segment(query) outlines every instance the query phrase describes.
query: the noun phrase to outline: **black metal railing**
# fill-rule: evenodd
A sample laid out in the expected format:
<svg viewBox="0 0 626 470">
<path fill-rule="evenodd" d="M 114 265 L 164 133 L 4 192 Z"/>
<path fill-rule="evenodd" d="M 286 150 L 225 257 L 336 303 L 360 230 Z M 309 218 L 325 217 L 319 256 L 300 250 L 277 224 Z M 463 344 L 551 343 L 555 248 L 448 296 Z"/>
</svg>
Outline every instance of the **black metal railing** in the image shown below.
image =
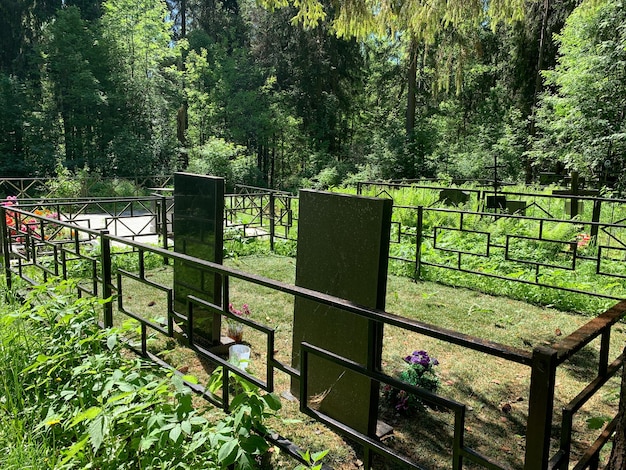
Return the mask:
<svg viewBox="0 0 626 470">
<path fill-rule="evenodd" d="M 274 251 L 274 243 L 277 239 L 296 241 L 297 215 L 297 197 L 287 192 L 249 186 L 236 185 L 236 193 L 225 195 L 225 225 L 227 229 L 224 239 L 231 240 L 236 237 L 249 238 L 268 238 L 270 243 L 270 249 Z"/>
<path fill-rule="evenodd" d="M 566 195 L 515 193 L 499 193 L 515 196 L 517 202 L 523 202 L 524 208 L 511 213 L 505 208 L 488 208 L 486 202 L 492 190 L 464 190 L 475 198 L 461 208 L 446 207 L 446 201 L 437 198 L 437 193 L 433 191 L 431 206 L 393 204 L 390 259 L 404 266 L 400 271 L 417 279 L 440 280 L 442 270 L 460 272 L 468 276 L 479 276 L 505 282 L 552 289 L 610 300 L 624 299 L 621 281 L 626 275 L 626 200 L 583 196 L 577 196 L 578 202 L 588 202 L 589 210 L 582 211 L 572 220 L 561 207 L 572 198 Z M 297 197 L 258 188 L 247 188 L 245 193 L 228 195 L 228 223 L 239 228 L 237 237 L 267 237 L 274 249 L 274 240 L 282 238 L 297 242 Z M 581 272 L 598 280 L 588 285 L 576 282 L 576 275 Z M 235 225 L 237 219 L 246 219 L 238 214 L 247 214 L 248 222 Z M 385 188 L 378 196 L 393 197 Z M 414 186 L 400 185 L 400 190 L 408 188 L 412 190 Z M 484 269 L 491 265 L 497 265 L 498 269 Z M 232 239 L 233 235 L 227 233 L 225 239 Z M 441 188 L 428 186 L 428 190 Z"/>
<path fill-rule="evenodd" d="M 106 299 L 117 295 L 117 309 L 111 301 L 103 304 L 103 323 L 105 327 L 113 326 L 117 314 L 140 322 L 141 354 L 157 360 L 146 347 L 150 332 L 155 331 L 167 337 L 176 336 L 174 324 L 183 325 L 182 338 L 200 357 L 223 367 L 224 383 L 229 383 L 230 373 L 241 376 L 267 391 L 274 391 L 274 374 L 283 373 L 300 381 L 301 397 L 307 397 L 308 355 L 315 355 L 343 366 L 382 384 L 386 384 L 416 395 L 424 401 L 451 411 L 454 417 L 450 468 L 457 469 L 470 462 L 489 469 L 506 469 L 506 465 L 489 458 L 466 445 L 465 404 L 405 384 L 375 368 L 374 364 L 360 364 L 309 344 L 301 343 L 299 353 L 301 360 L 299 370 L 275 357 L 274 344 L 275 329 L 270 326 L 229 313 L 230 280 L 237 280 L 339 309 L 381 324 L 426 336 L 528 367 L 531 377 L 524 463 L 524 470 L 565 469 L 569 463 L 572 434 L 571 417 L 613 376 L 623 367 L 623 355 L 611 361 L 609 357 L 609 342 L 613 326 L 626 315 L 626 302 L 622 302 L 553 346 L 536 347 L 532 352 L 406 318 L 388 312 L 362 307 L 333 296 L 250 274 L 130 239 L 112 235 L 105 230 L 94 230 L 65 221 L 51 218 L 15 207 L 0 207 L 0 229 L 2 237 L 4 271 L 8 286 L 16 276 L 32 283 L 43 282 L 53 276 L 81 278 L 80 293 Z M 197 305 L 212 313 L 214 322 L 226 317 L 252 328 L 265 336 L 265 379 L 254 376 L 231 364 L 203 342 L 197 341 L 194 325 L 194 309 Z M 567 406 L 562 418 L 559 449 L 555 455 L 550 456 L 554 412 L 556 375 L 557 369 L 597 337 L 601 340 L 597 377 Z M 191 266 L 222 278 L 222 302 L 218 305 L 190 295 L 185 312 L 174 311 L 172 284 L 150 279 L 149 257 Z M 363 434 L 314 409 L 305 399 L 300 405 L 303 412 L 326 424 L 363 446 L 365 467 L 370 469 L 374 455 L 414 468 L 425 468 L 372 436 Z M 125 282 L 138 282 L 146 287 L 166 294 L 166 320 L 156 321 L 126 305 Z M 580 460 L 576 468 L 593 468 L 600 450 L 607 442 L 614 424 L 610 424 Z M 133 256 L 137 268 L 129 269 L 126 263 L 115 265 L 116 256 Z M 223 387 L 223 395 L 218 402 L 226 411 L 229 406 L 228 387 Z M 20 220 L 31 220 L 36 223 L 22 227 Z M 88 268 L 74 273 L 77 265 Z M 116 253 L 112 248 L 114 244 L 120 247 Z"/>
<path fill-rule="evenodd" d="M 80 195 L 86 197 L 93 195 L 93 191 L 99 186 L 105 185 L 113 190 L 119 187 L 123 187 L 126 192 L 128 183 L 131 182 L 134 188 L 134 196 L 140 196 L 144 188 L 148 189 L 163 188 L 174 183 L 172 175 L 153 175 L 151 176 L 142 176 L 131 178 L 117 178 L 111 177 L 89 176 L 81 180 Z M 43 177 L 27 178 L 4 178 L 0 177 L 0 198 L 4 198 L 8 196 L 14 196 L 20 199 L 26 199 L 47 198 L 52 197 L 52 192 L 50 188 L 50 183 L 56 181 L 56 178 Z"/>
<path fill-rule="evenodd" d="M 104 229 L 113 234 L 126 238 L 137 239 L 151 239 L 151 243 L 158 243 L 167 250 L 172 233 L 171 213 L 173 209 L 173 198 L 165 196 L 148 196 L 146 197 L 110 198 L 85 198 L 21 200 L 17 203 L 5 200 L 4 204 L 8 211 L 13 207 L 39 215 L 44 215 L 47 219 L 63 221 L 75 225 L 96 231 Z M 29 225 L 28 220 L 35 220 L 28 216 L 22 216 L 18 210 L 15 220 L 18 230 L 23 237 L 38 236 L 45 239 L 50 238 L 56 238 L 57 233 L 44 233 L 39 229 L 40 223 L 34 223 L 38 228 L 24 226 Z"/>
<path fill-rule="evenodd" d="M 391 259 L 415 266 L 414 277 L 421 278 L 427 268 L 460 271 L 464 273 L 580 294 L 585 294 L 612 300 L 623 300 L 624 294 L 616 295 L 607 291 L 570 287 L 549 279 L 559 279 L 559 273 L 582 271 L 613 283 L 626 276 L 626 265 L 620 264 L 626 252 L 626 223 L 614 223 L 588 222 L 566 219 L 549 219 L 511 214 L 495 214 L 488 212 L 472 212 L 453 209 L 419 207 L 415 208 L 400 207 L 417 211 L 415 233 L 400 231 L 396 243 L 415 243 L 414 256 L 391 256 Z M 499 270 L 495 272 L 483 269 L 483 259 L 497 259 Z M 503 221 L 511 221 L 509 231 L 520 230 L 521 233 L 502 233 L 497 224 Z M 446 236 L 452 231 L 454 243 L 446 243 Z M 593 231 L 599 234 L 593 240 L 589 234 Z"/>
</svg>

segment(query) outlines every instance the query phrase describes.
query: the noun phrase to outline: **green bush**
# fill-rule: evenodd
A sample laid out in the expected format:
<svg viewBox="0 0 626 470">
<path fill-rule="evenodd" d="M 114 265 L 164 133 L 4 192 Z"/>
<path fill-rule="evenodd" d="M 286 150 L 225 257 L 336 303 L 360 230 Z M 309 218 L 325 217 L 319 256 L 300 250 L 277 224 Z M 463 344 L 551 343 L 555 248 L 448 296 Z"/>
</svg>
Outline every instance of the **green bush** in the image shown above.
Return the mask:
<svg viewBox="0 0 626 470">
<path fill-rule="evenodd" d="M 146 191 L 142 188 L 138 187 L 135 183 L 129 180 L 117 178 L 104 178 L 97 172 L 91 172 L 88 167 L 73 172 L 66 168 L 59 162 L 56 167 L 56 177 L 46 183 L 49 198 L 55 198 L 104 197 L 132 197 L 145 195 Z"/>
<path fill-rule="evenodd" d="M 225 178 L 228 191 L 232 189 L 236 183 L 257 186 L 263 185 L 263 176 L 256 167 L 255 158 L 246 153 L 248 148 L 228 142 L 220 138 L 212 137 L 200 147 L 194 148 L 190 152 L 187 170 L 192 173 L 217 176 Z"/>
<path fill-rule="evenodd" d="M 0 399 L 4 413 L 0 414 L 0 443 L 8 450 L 0 455 L 0 467 L 5 468 L 23 468 L 31 460 L 36 468 L 160 469 L 165 468 L 194 469 L 222 469 L 231 465 L 237 469 L 257 468 L 261 457 L 268 451 L 269 445 L 263 437 L 267 430 L 264 423 L 281 405 L 274 395 L 260 395 L 256 389 L 248 389 L 233 399 L 231 414 L 214 423 L 210 422 L 193 408 L 190 392 L 181 378 L 137 359 L 130 359 L 123 350 L 120 338 L 131 333 L 132 323 L 121 329 L 101 329 L 96 321 L 101 300 L 74 297 L 75 284 L 63 280 L 57 287 L 50 284 L 34 287 L 24 306 L 0 316 L 0 353 L 3 365 Z M 24 445 L 29 446 L 28 455 L 24 456 Z"/>
</svg>

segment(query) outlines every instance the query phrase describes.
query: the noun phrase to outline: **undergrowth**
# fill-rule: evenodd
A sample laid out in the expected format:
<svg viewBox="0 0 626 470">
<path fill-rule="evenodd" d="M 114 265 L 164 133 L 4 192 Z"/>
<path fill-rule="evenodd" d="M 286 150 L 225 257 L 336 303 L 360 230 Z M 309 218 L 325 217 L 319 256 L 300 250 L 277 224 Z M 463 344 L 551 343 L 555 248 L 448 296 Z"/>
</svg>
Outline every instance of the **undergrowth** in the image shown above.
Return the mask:
<svg viewBox="0 0 626 470">
<path fill-rule="evenodd" d="M 120 340 L 127 332 L 125 328 L 101 329 L 96 320 L 102 301 L 74 297 L 75 284 L 62 280 L 58 285 L 46 284 L 33 288 L 22 306 L 14 302 L 4 306 L 0 321 L 0 357 L 4 372 L 0 377 L 0 444 L 6 451 L 0 454 L 0 467 L 4 469 L 45 468 L 152 469 L 175 468 L 180 469 L 259 468 L 270 447 L 264 436 L 266 419 L 280 408 L 280 401 L 272 394 L 262 395 L 252 386 L 233 399 L 231 413 L 212 423 L 192 406 L 192 397 L 182 378 L 127 354 Z"/>
</svg>

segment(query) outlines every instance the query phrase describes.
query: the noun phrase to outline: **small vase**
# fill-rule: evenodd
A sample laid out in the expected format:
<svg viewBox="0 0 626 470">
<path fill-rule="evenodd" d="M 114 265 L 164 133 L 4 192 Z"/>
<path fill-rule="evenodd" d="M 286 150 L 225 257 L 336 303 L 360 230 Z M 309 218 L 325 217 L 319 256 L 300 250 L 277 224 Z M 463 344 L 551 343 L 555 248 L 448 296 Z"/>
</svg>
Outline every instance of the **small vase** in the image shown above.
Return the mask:
<svg viewBox="0 0 626 470">
<path fill-rule="evenodd" d="M 243 339 L 243 325 L 241 324 L 228 324 L 226 335 L 230 338 L 237 343 L 241 343 Z"/>
</svg>

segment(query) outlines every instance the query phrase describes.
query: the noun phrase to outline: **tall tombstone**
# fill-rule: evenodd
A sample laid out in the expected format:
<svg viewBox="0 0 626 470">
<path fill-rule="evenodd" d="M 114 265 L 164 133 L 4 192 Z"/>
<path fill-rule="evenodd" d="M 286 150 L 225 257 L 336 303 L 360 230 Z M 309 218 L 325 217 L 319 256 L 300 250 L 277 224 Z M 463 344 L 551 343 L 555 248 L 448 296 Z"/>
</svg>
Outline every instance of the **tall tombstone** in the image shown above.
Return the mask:
<svg viewBox="0 0 626 470">
<path fill-rule="evenodd" d="M 183 173 L 174 173 L 174 211 L 173 218 L 174 240 L 174 251 L 205 260 L 221 264 L 223 260 L 224 182 L 224 178 Z M 221 277 L 177 260 L 174 264 L 174 310 L 180 315 L 187 317 L 187 296 L 192 295 L 218 305 L 221 301 Z M 207 345 L 216 344 L 220 338 L 221 317 L 194 305 L 194 337 Z"/>
<path fill-rule="evenodd" d="M 384 309 L 392 206 L 392 200 L 301 190 L 299 200 L 299 218 L 296 275 L 296 285 L 336 296 L 366 307 Z M 293 344 L 293 367 L 300 368 L 300 342 L 307 342 L 364 365 L 380 366 L 382 350 L 382 325 L 359 316 L 296 297 L 294 309 Z M 375 436 L 379 391 L 378 383 L 311 354 L 309 361 L 309 397 L 317 397 L 311 401 L 322 412 L 365 434 Z M 292 393 L 299 395 L 299 381 L 295 378 L 292 382 Z"/>
</svg>

